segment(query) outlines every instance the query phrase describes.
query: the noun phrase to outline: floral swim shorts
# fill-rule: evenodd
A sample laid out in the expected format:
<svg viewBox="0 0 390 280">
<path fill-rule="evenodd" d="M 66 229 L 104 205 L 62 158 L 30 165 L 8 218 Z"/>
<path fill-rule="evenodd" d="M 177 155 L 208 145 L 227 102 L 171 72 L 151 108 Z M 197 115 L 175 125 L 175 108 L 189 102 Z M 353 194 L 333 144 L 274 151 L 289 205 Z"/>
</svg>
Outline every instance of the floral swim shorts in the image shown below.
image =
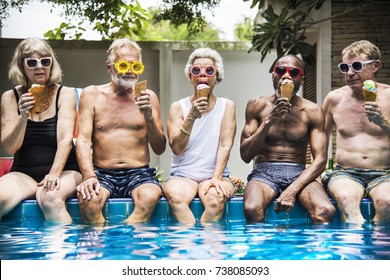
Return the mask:
<svg viewBox="0 0 390 280">
<path fill-rule="evenodd" d="M 390 169 L 380 170 L 382 169 L 371 169 L 351 168 L 347 168 L 343 169 L 341 166 L 336 166 L 335 170 L 329 174 L 326 174 L 322 180 L 325 187 L 327 187 L 334 181 L 342 177 L 346 177 L 357 182 L 365 188 L 365 196 L 367 196 L 368 192 L 375 187 L 382 183 L 386 182 L 390 182 Z"/>
</svg>

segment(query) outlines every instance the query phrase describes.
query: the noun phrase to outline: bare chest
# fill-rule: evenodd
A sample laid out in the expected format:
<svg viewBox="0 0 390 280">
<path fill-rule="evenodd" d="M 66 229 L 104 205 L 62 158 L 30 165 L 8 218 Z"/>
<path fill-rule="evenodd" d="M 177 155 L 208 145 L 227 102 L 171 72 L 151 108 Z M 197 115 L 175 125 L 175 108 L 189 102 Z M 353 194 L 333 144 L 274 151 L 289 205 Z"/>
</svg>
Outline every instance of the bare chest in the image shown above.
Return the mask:
<svg viewBox="0 0 390 280">
<path fill-rule="evenodd" d="M 95 126 L 94 128 L 98 131 L 107 131 L 119 129 L 132 130 L 142 130 L 145 126 L 145 122 L 143 117 L 137 105 L 133 101 L 128 99 L 116 100 L 110 100 L 108 99 L 103 102 L 98 102 L 101 104 L 95 108 Z"/>
</svg>

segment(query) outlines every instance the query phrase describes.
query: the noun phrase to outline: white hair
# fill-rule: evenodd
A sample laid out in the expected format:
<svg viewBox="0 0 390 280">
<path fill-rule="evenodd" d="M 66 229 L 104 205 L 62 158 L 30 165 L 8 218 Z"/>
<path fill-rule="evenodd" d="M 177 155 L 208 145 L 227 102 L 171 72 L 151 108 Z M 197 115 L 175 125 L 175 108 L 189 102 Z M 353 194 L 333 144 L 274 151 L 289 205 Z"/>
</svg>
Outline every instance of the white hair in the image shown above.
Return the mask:
<svg viewBox="0 0 390 280">
<path fill-rule="evenodd" d="M 212 49 L 208 48 L 199 48 L 195 50 L 194 50 L 191 55 L 190 55 L 184 70 L 185 74 L 188 79 L 190 79 L 190 69 L 193 65 L 194 60 L 198 58 L 210 58 L 214 60 L 215 66 L 217 73 L 216 72 L 217 77 L 217 81 L 220 82 L 223 80 L 224 76 L 224 71 L 223 60 L 220 54 L 216 51 Z"/>
</svg>

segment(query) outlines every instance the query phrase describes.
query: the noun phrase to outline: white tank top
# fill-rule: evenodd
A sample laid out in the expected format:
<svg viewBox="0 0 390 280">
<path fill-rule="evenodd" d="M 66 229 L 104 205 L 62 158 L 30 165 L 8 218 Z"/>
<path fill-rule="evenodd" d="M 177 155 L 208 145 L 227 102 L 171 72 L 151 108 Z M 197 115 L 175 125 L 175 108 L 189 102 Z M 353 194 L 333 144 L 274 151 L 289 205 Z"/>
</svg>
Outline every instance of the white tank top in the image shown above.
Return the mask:
<svg viewBox="0 0 390 280">
<path fill-rule="evenodd" d="M 225 112 L 226 102 L 226 98 L 217 98 L 216 103 L 213 109 L 208 114 L 203 114 L 201 118 L 195 120 L 191 133 L 188 145 L 185 149 L 183 154 L 179 155 L 172 154 L 171 176 L 180 176 L 192 179 L 198 181 L 202 181 L 210 179 L 214 173 L 219 142 L 221 123 Z M 183 113 L 185 119 L 192 105 L 189 97 L 179 100 Z M 229 171 L 226 166 L 222 176 L 226 178 L 229 174 Z"/>
</svg>

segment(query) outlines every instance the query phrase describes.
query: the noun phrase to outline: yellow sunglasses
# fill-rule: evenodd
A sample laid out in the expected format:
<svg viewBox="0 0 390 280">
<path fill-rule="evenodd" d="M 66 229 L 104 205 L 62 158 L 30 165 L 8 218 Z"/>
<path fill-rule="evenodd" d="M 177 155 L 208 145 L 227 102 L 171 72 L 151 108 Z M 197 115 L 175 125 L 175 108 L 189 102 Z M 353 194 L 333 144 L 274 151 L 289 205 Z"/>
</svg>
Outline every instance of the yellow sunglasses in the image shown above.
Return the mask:
<svg viewBox="0 0 390 280">
<path fill-rule="evenodd" d="M 119 74 L 126 74 L 130 69 L 133 74 L 138 75 L 142 74 L 144 71 L 145 66 L 144 65 L 142 62 L 138 61 L 130 62 L 126 60 L 121 60 L 116 63 L 112 63 Z"/>
</svg>

